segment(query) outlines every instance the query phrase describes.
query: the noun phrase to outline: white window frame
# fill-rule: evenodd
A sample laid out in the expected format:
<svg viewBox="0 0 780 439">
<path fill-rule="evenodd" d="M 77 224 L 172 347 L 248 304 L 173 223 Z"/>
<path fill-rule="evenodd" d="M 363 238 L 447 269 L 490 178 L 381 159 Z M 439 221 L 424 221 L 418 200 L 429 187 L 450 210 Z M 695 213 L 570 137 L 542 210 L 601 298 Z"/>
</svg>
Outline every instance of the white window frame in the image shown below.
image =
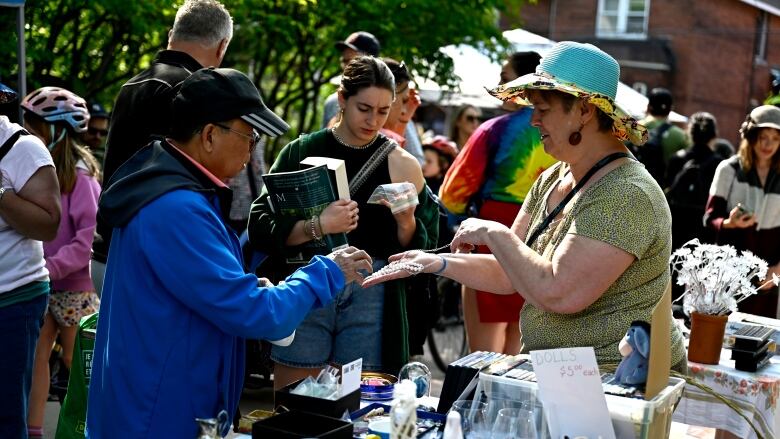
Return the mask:
<svg viewBox="0 0 780 439">
<path fill-rule="evenodd" d="M 617 30 L 613 32 L 600 29 L 601 18 L 604 13 L 604 8 L 605 0 L 599 0 L 598 5 L 596 19 L 596 37 L 601 38 L 637 39 L 639 40 L 647 38 L 647 33 L 650 9 L 650 4 L 651 0 L 645 0 L 645 6 L 643 28 L 643 32 L 634 33 L 630 33 L 626 31 L 629 13 L 629 6 L 630 0 L 619 0 L 617 22 Z"/>
</svg>

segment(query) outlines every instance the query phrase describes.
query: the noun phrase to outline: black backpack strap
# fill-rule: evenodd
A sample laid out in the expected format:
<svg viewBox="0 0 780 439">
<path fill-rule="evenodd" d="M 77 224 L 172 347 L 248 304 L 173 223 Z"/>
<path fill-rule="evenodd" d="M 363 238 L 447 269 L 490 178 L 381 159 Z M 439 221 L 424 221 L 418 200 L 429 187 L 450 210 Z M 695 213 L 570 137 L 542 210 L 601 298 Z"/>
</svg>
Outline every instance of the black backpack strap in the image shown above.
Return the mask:
<svg viewBox="0 0 780 439">
<path fill-rule="evenodd" d="M 663 137 L 666 132 L 672 127 L 672 124 L 668 122 L 664 122 L 658 126 L 655 130 L 655 134 L 657 137 L 657 141 L 659 146 L 663 149 Z"/>
<path fill-rule="evenodd" d="M 0 162 L 5 157 L 10 150 L 16 143 L 20 136 L 25 135 L 30 135 L 25 129 L 20 129 L 10 136 L 3 144 L 0 148 Z"/>
</svg>

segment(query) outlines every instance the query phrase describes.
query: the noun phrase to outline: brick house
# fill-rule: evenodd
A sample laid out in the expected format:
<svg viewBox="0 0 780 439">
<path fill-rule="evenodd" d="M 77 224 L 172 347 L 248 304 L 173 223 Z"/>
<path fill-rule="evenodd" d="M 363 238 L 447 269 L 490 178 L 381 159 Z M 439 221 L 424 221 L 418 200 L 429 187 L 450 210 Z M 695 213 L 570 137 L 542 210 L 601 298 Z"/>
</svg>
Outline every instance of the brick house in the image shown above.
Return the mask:
<svg viewBox="0 0 780 439">
<path fill-rule="evenodd" d="M 675 97 L 675 111 L 688 115 L 698 111 L 709 111 L 715 115 L 719 123 L 720 135 L 737 144 L 739 136 L 737 131 L 746 114 L 754 107 L 761 104 L 770 91 L 770 69 L 780 69 L 780 0 L 539 0 L 534 4 L 525 4 L 519 12 L 519 23 L 504 17 L 501 24 L 507 28 L 520 27 L 557 41 L 572 40 L 595 44 L 616 58 L 621 66 L 621 81 L 644 93 L 659 85 L 670 89 Z"/>
</svg>

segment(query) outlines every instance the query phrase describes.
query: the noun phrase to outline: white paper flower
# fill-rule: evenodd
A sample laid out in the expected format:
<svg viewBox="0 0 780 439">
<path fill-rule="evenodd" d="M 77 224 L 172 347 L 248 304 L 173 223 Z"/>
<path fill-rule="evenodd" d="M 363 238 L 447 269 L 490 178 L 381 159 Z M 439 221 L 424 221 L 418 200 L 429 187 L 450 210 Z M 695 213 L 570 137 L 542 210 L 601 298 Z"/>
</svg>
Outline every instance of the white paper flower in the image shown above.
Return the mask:
<svg viewBox="0 0 780 439">
<path fill-rule="evenodd" d="M 670 262 L 672 270 L 677 273 L 677 284 L 685 287 L 685 292 L 678 300 L 683 299 L 683 307 L 686 313 L 695 312 L 712 315 L 723 315 L 736 310 L 739 302 L 756 293 L 762 287 L 772 283 L 776 285 L 780 284 L 780 277 L 772 272 L 772 279 L 757 287 L 753 281 L 765 279 L 769 264 L 749 251 L 738 252 L 734 247 L 709 244 L 703 244 L 697 239 L 693 239 L 671 254 Z"/>
</svg>

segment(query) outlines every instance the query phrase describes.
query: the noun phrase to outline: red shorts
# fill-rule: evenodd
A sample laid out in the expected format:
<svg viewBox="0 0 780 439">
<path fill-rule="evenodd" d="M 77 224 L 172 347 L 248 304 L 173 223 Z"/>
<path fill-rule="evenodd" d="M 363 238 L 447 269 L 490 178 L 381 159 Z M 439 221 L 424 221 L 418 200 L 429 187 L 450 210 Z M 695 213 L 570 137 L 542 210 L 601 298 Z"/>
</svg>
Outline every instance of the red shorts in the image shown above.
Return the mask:
<svg viewBox="0 0 780 439">
<path fill-rule="evenodd" d="M 480 291 L 476 292 L 477 305 L 480 321 L 484 323 L 507 322 L 518 322 L 520 312 L 525 300 L 520 294 L 502 295 Z M 512 225 L 521 208 L 519 204 L 487 200 L 482 205 L 478 214 L 478 218 L 499 222 L 509 227 Z M 487 246 L 478 246 L 477 253 L 487 254 L 491 253 Z"/>
</svg>

